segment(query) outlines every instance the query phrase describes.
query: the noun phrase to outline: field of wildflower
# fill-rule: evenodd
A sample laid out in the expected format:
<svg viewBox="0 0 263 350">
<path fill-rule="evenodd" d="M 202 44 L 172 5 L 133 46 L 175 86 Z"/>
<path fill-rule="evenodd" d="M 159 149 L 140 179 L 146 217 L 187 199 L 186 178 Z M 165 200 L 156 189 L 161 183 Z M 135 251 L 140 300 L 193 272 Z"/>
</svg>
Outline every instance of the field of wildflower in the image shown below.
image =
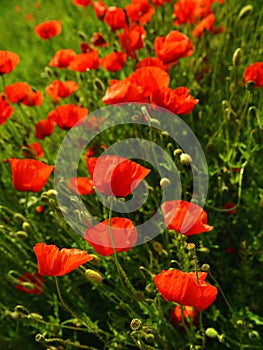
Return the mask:
<svg viewBox="0 0 263 350">
<path fill-rule="evenodd" d="M 263 104 L 263 6 L 260 0 L 45 0 L 2 1 L 0 30 L 0 349 L 51 350 L 89 349 L 106 350 L 120 349 L 165 350 L 263 349 L 263 273 L 263 163 L 262 150 Z"/>
</svg>

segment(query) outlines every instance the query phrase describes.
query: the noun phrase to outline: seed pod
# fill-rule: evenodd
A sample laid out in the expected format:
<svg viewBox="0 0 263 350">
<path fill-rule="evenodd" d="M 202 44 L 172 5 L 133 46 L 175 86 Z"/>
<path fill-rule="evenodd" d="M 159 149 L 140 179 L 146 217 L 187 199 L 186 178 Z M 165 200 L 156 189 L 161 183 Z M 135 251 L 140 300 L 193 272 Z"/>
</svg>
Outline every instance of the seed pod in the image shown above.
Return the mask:
<svg viewBox="0 0 263 350">
<path fill-rule="evenodd" d="M 130 324 L 131 329 L 134 331 L 135 331 L 139 330 L 142 326 L 142 321 L 140 319 L 136 318 L 132 319 L 132 320 Z"/>
</svg>

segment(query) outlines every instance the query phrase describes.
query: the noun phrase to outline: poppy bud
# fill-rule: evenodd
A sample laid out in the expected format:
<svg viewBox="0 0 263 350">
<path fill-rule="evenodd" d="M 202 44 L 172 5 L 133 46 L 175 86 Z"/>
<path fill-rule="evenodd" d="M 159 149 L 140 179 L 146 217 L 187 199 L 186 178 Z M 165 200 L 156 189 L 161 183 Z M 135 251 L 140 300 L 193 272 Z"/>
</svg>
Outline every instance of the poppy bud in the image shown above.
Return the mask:
<svg viewBox="0 0 263 350">
<path fill-rule="evenodd" d="M 105 86 L 101 80 L 97 78 L 96 78 L 93 83 L 94 87 L 95 90 L 101 93 L 103 93 L 105 90 Z"/>
<path fill-rule="evenodd" d="M 27 222 L 25 221 L 24 223 L 23 221 L 22 228 L 25 232 L 30 233 L 31 231 L 31 225 Z"/>
<path fill-rule="evenodd" d="M 84 41 L 87 41 L 87 37 L 85 33 L 80 31 L 77 32 L 79 33 L 77 33 L 80 39 Z"/>
<path fill-rule="evenodd" d="M 151 118 L 149 122 L 149 124 L 151 127 L 160 128 L 160 123 L 158 119 L 152 118 Z"/>
<path fill-rule="evenodd" d="M 35 341 L 38 342 L 45 342 L 45 338 L 42 334 L 38 333 L 35 337 Z"/>
<path fill-rule="evenodd" d="M 58 194 L 56 190 L 52 189 L 49 190 L 43 193 L 46 193 L 47 196 L 53 198 L 51 197 L 55 198 L 57 195 Z"/>
<path fill-rule="evenodd" d="M 176 149 L 176 151 L 175 149 L 173 153 L 174 155 L 175 156 L 179 155 L 184 152 L 180 149 Z"/>
<path fill-rule="evenodd" d="M 88 280 L 89 280 L 96 283 L 101 283 L 103 279 L 103 276 L 98 272 L 94 270 L 88 269 L 85 272 L 85 274 Z"/>
<path fill-rule="evenodd" d="M 251 5 L 247 5 L 243 7 L 240 11 L 238 16 L 239 20 L 242 20 L 247 17 L 251 14 L 253 10 L 253 6 Z"/>
<path fill-rule="evenodd" d="M 255 87 L 256 86 L 254 81 L 248 81 L 246 85 L 247 90 L 251 93 L 254 91 Z"/>
<path fill-rule="evenodd" d="M 21 221 L 25 221 L 26 220 L 24 216 L 23 215 L 19 213 L 15 213 L 13 216 L 13 220 L 17 222 Z"/>
<path fill-rule="evenodd" d="M 182 153 L 181 155 L 180 153 L 180 160 L 181 164 L 188 166 L 192 163 L 192 159 L 190 155 L 186 153 Z"/>
<path fill-rule="evenodd" d="M 132 320 L 130 324 L 131 329 L 134 331 L 135 331 L 139 330 L 142 326 L 142 321 L 140 319 L 136 318 L 132 319 Z"/>
<path fill-rule="evenodd" d="M 90 255 L 92 258 L 92 260 L 90 262 L 91 264 L 98 265 L 100 261 L 100 257 L 94 254 L 90 254 Z"/>
<path fill-rule="evenodd" d="M 199 250 L 200 252 L 208 254 L 210 251 L 210 249 L 206 247 L 201 247 Z"/>
<path fill-rule="evenodd" d="M 155 338 L 155 335 L 152 333 L 146 333 L 144 337 L 147 342 L 150 343 L 154 342 Z"/>
<path fill-rule="evenodd" d="M 237 48 L 234 53 L 232 57 L 232 62 L 233 66 L 237 67 L 239 65 L 241 56 L 241 49 L 239 48 Z"/>
<path fill-rule="evenodd" d="M 143 291 L 136 291 L 134 294 L 134 299 L 137 301 L 144 301 L 145 299 L 145 295 Z"/>
<path fill-rule="evenodd" d="M 206 336 L 210 337 L 211 338 L 215 338 L 219 335 L 217 331 L 213 328 L 207 328 L 205 332 Z"/>
<path fill-rule="evenodd" d="M 153 248 L 156 252 L 161 253 L 163 251 L 163 247 L 161 243 L 157 242 L 153 242 L 153 244 L 152 242 Z"/>
<path fill-rule="evenodd" d="M 27 232 L 23 231 L 17 231 L 16 233 L 16 237 L 20 239 L 24 239 L 28 238 L 28 236 Z"/>
<path fill-rule="evenodd" d="M 204 264 L 201 266 L 201 270 L 206 272 L 210 271 L 210 265 L 208 264 Z"/>
<path fill-rule="evenodd" d="M 170 180 L 167 178 L 161 178 L 160 183 L 161 188 L 163 189 L 170 185 Z"/>
<path fill-rule="evenodd" d="M 31 313 L 26 317 L 36 320 L 42 320 L 43 318 L 40 314 L 36 313 Z"/>
</svg>

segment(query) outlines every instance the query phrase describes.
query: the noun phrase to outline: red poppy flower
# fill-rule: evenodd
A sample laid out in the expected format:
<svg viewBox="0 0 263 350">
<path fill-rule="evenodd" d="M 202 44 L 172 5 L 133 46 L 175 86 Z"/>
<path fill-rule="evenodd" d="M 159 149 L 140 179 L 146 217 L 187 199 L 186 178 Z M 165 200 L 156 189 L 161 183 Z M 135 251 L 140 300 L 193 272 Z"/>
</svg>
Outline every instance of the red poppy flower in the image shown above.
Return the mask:
<svg viewBox="0 0 263 350">
<path fill-rule="evenodd" d="M 38 214 L 39 214 L 45 211 L 45 207 L 43 206 L 37 206 L 36 209 L 35 209 Z"/>
<path fill-rule="evenodd" d="M 157 7 L 162 6 L 166 3 L 169 3 L 173 0 L 152 0 L 153 4 Z"/>
<path fill-rule="evenodd" d="M 126 27 L 128 23 L 127 22 L 126 15 L 123 9 L 114 6 L 110 6 L 109 8 L 108 6 L 106 13 L 104 17 L 104 22 L 108 24 L 113 32 L 114 31 Z"/>
<path fill-rule="evenodd" d="M 147 67 L 151 66 L 158 67 L 167 72 L 169 69 L 169 65 L 164 65 L 160 59 L 156 57 L 147 57 L 139 61 L 136 65 L 136 69 L 143 68 L 143 67 Z"/>
<path fill-rule="evenodd" d="M 106 41 L 102 33 L 96 32 L 92 34 L 92 36 L 90 41 L 92 45 L 99 47 L 108 47 L 109 45 Z"/>
<path fill-rule="evenodd" d="M 38 25 L 34 28 L 36 35 L 45 40 L 48 40 L 55 36 L 58 36 L 62 31 L 62 25 L 61 21 L 56 20 L 52 20 L 50 21 L 44 22 Z"/>
<path fill-rule="evenodd" d="M 54 80 L 52 83 L 45 88 L 46 93 L 57 103 L 60 101 L 60 98 L 65 98 L 69 96 L 75 92 L 79 87 L 79 85 L 74 81 L 69 80 L 64 82 L 58 80 Z"/>
<path fill-rule="evenodd" d="M 187 36 L 176 30 L 171 32 L 166 36 L 156 37 L 154 43 L 155 52 L 157 57 L 165 64 L 176 62 L 181 58 L 189 56 L 193 54 L 194 50 L 193 44 Z"/>
<path fill-rule="evenodd" d="M 109 88 L 107 89 L 105 94 L 102 100 L 105 104 L 114 104 L 126 102 L 144 102 L 144 100 L 142 92 L 142 88 L 133 84 L 126 80 L 122 81 L 115 80 L 111 80 Z"/>
<path fill-rule="evenodd" d="M 4 124 L 8 118 L 12 115 L 13 111 L 13 110 L 12 106 L 8 103 L 4 95 L 0 95 L 0 125 Z"/>
<path fill-rule="evenodd" d="M 60 68 L 62 68 L 62 69 L 67 67 L 76 55 L 76 54 L 73 49 L 62 49 L 58 51 L 57 51 L 52 59 L 49 64 L 49 66 Z"/>
<path fill-rule="evenodd" d="M 31 91 L 30 85 L 26 83 L 22 82 L 17 82 L 11 85 L 7 85 L 5 88 L 5 93 L 7 96 L 9 101 L 13 103 L 18 103 L 22 101 L 26 98 L 26 97 Z"/>
<path fill-rule="evenodd" d="M 168 225 L 168 229 L 174 230 L 187 236 L 198 234 L 203 232 L 207 232 L 213 229 L 213 226 L 209 226 L 207 223 L 208 221 L 206 212 L 202 208 L 196 204 L 180 200 L 173 200 L 164 202 L 161 207 L 164 215 L 164 222 Z"/>
<path fill-rule="evenodd" d="M 44 155 L 44 151 L 42 147 L 38 142 L 34 142 L 34 143 L 29 144 L 25 146 L 22 146 L 23 154 L 26 158 L 42 158 Z"/>
<path fill-rule="evenodd" d="M 68 249 L 64 248 L 60 250 L 54 245 L 47 245 L 44 243 L 37 243 L 33 248 L 37 258 L 38 266 L 38 271 L 41 275 L 48 276 L 61 276 L 66 274 L 70 272 L 80 266 L 93 259 L 87 252 L 79 249 Z"/>
<path fill-rule="evenodd" d="M 253 81 L 255 83 L 255 87 L 258 88 L 263 86 L 263 62 L 255 62 L 246 68 L 244 74 L 244 80 L 247 84 L 249 81 Z"/>
<path fill-rule="evenodd" d="M 93 181 L 86 177 L 77 177 L 79 178 L 73 177 L 68 182 L 68 187 L 73 193 L 83 195 L 89 195 L 94 193 L 95 192 L 93 186 Z"/>
<path fill-rule="evenodd" d="M 7 74 L 14 70 L 17 65 L 20 61 L 20 57 L 15 53 L 8 51 L 4 50 L 0 50 L 0 75 L 5 74 Z"/>
<path fill-rule="evenodd" d="M 40 91 L 30 91 L 30 93 L 20 102 L 23 104 L 30 107 L 35 106 L 41 106 L 43 102 L 44 96 L 43 98 L 43 93 Z"/>
<path fill-rule="evenodd" d="M 119 52 L 113 52 L 101 59 L 101 66 L 105 69 L 111 72 L 113 72 L 121 70 L 125 64 L 127 55 L 125 53 Z"/>
<path fill-rule="evenodd" d="M 26 191 L 34 192 L 38 192 L 42 190 L 48 180 L 49 177 L 55 166 L 50 166 L 37 160 L 31 159 L 27 159 L 23 160 L 21 159 L 11 158 L 10 162 L 12 173 L 12 178 L 13 184 L 16 190 L 22 192 L 28 192 Z"/>
<path fill-rule="evenodd" d="M 236 204 L 232 202 L 226 202 L 228 203 L 224 204 L 223 208 L 224 210 L 226 209 L 227 211 L 224 213 L 231 215 L 235 214 L 237 213 Z M 234 209 L 230 210 L 229 209 L 233 208 Z"/>
<path fill-rule="evenodd" d="M 105 220 L 94 227 L 88 228 L 85 231 L 84 239 L 91 245 L 93 246 L 97 253 L 101 255 L 106 256 L 114 254 L 114 246 L 117 252 L 122 252 L 130 250 L 136 243 L 138 234 L 136 229 L 131 220 L 124 218 L 118 218 L 114 217 L 116 218 L 112 218 L 111 222 L 112 238 L 110 234 L 109 219 Z"/>
<path fill-rule="evenodd" d="M 99 131 L 100 129 L 100 127 L 104 120 L 104 117 L 96 116 L 89 116 L 89 117 L 85 119 L 85 126 L 90 129 L 94 131 Z"/>
<path fill-rule="evenodd" d="M 103 19 L 104 16 L 107 10 L 107 7 L 103 1 L 96 1 L 92 3 L 94 10 L 98 18 L 99 19 Z"/>
<path fill-rule="evenodd" d="M 54 122 L 63 130 L 67 130 L 73 127 L 75 124 L 88 115 L 88 110 L 85 108 L 71 104 L 67 104 L 69 105 L 64 105 L 56 107 L 56 109 L 52 111 L 48 114 L 48 119 L 52 120 Z"/>
<path fill-rule="evenodd" d="M 118 33 L 118 36 L 120 44 L 122 48 L 127 54 L 129 56 L 134 59 L 137 59 L 136 53 L 135 51 L 140 49 L 143 48 L 144 44 L 144 40 L 146 37 L 146 32 L 144 28 L 140 25 L 134 23 L 132 24 L 124 27 L 123 32 L 124 33 Z"/>
<path fill-rule="evenodd" d="M 198 313 L 193 306 L 182 306 L 176 305 L 172 311 L 170 313 L 170 317 L 174 325 L 182 325 L 183 323 L 183 318 L 184 320 L 184 324 L 187 325 L 188 325 L 192 324 L 197 325 L 198 321 Z"/>
<path fill-rule="evenodd" d="M 154 281 L 158 289 L 162 296 L 166 301 L 173 302 L 183 305 L 191 306 L 195 307 L 198 311 L 202 311 L 209 307 L 215 300 L 217 295 L 217 288 L 205 282 L 207 276 L 207 272 L 198 272 L 198 281 L 195 272 L 185 273 L 179 270 L 164 270 L 158 274 L 154 277 Z"/>
<path fill-rule="evenodd" d="M 86 71 L 90 69 L 98 69 L 100 65 L 98 53 L 97 49 L 89 52 L 83 53 L 76 55 L 70 63 L 68 67 L 68 69 L 74 70 L 75 71 L 82 72 Z"/>
<path fill-rule="evenodd" d="M 73 4 L 77 6 L 85 7 L 92 4 L 92 0 L 72 0 Z"/>
<path fill-rule="evenodd" d="M 54 130 L 54 126 L 55 124 L 52 120 L 48 119 L 44 120 L 42 120 L 38 122 L 35 126 L 35 137 L 38 139 L 43 139 L 48 136 L 52 134 Z"/>
<path fill-rule="evenodd" d="M 150 22 L 154 13 L 155 13 L 155 9 L 151 6 L 148 0 L 132 0 L 132 3 L 126 6 L 125 8 L 127 12 L 128 17 L 130 18 L 132 22 L 138 22 L 143 25 Z"/>
<path fill-rule="evenodd" d="M 152 103 L 165 108 L 176 114 L 185 115 L 189 114 L 195 106 L 199 101 L 198 99 L 194 99 L 189 93 L 189 89 L 182 87 L 178 87 L 177 89 L 173 90 L 167 87 L 164 87 L 159 90 L 155 90 L 152 99 Z"/>
<path fill-rule="evenodd" d="M 89 172 L 93 180 L 93 184 L 97 190 L 107 195 L 113 195 L 117 197 L 125 197 L 131 193 L 149 173 L 150 170 L 142 166 L 137 163 L 119 156 L 111 155 L 107 155 L 96 158 L 86 158 L 86 162 L 88 167 Z"/>
<path fill-rule="evenodd" d="M 44 289 L 44 280 L 42 276 L 38 273 L 25 273 L 22 277 L 18 278 L 19 281 L 28 283 L 28 285 L 18 284 L 14 287 L 17 289 L 27 294 L 33 294 L 38 295 L 42 294 L 42 293 Z M 32 287 L 30 286 L 31 284 L 32 286 Z"/>
<path fill-rule="evenodd" d="M 186 23 L 196 24 L 197 20 L 201 19 L 207 16 L 212 12 L 211 7 L 211 1 L 203 0 L 180 0 L 175 3 L 174 8 L 174 13 L 176 17 L 175 24 L 176 25 L 180 25 Z"/>
<path fill-rule="evenodd" d="M 224 31 L 224 27 L 216 28 L 214 25 L 216 19 L 214 14 L 212 13 L 206 17 L 202 19 L 200 23 L 196 26 L 192 33 L 193 36 L 195 37 L 199 37 L 199 38 L 203 36 L 205 30 L 209 31 L 215 34 L 217 34 Z"/>
</svg>

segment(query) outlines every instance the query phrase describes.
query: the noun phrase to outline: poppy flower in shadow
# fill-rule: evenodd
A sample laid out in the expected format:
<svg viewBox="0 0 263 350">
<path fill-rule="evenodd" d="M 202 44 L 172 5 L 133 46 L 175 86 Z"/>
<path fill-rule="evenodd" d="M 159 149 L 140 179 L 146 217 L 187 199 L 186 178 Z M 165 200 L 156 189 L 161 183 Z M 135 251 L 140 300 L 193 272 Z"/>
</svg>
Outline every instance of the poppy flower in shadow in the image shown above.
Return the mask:
<svg viewBox="0 0 263 350">
<path fill-rule="evenodd" d="M 48 245 L 44 243 L 37 243 L 33 248 L 37 258 L 38 266 L 38 270 L 39 274 L 46 276 L 61 276 L 66 274 L 70 272 L 80 266 L 93 259 L 87 252 L 79 249 L 68 249 L 64 248 L 60 250 L 54 245 Z"/>
<path fill-rule="evenodd" d="M 24 157 L 29 158 L 42 158 L 44 155 L 44 151 L 42 147 L 38 142 L 34 142 L 34 143 L 29 144 L 25 146 L 22 146 L 22 149 Z"/>
<path fill-rule="evenodd" d="M 201 38 L 204 34 L 205 31 L 209 31 L 213 33 L 213 34 L 217 34 L 224 31 L 224 27 L 223 26 L 219 28 L 215 27 L 214 24 L 216 20 L 215 15 L 212 13 L 206 17 L 202 19 L 200 23 L 196 26 L 192 33 L 193 36 Z"/>
<path fill-rule="evenodd" d="M 102 33 L 98 32 L 94 32 L 90 40 L 91 44 L 98 47 L 108 47 L 109 45 L 106 41 Z"/>
<path fill-rule="evenodd" d="M 7 101 L 6 97 L 4 95 L 0 95 L 0 125 L 4 124 L 7 120 L 13 113 L 13 108 Z"/>
<path fill-rule="evenodd" d="M 7 74 L 13 71 L 17 65 L 20 61 L 20 58 L 16 53 L 4 50 L 0 50 L 0 75 Z"/>
<path fill-rule="evenodd" d="M 100 1 L 96 1 L 92 3 L 94 10 L 98 19 L 102 20 L 107 10 L 107 6 L 103 1 L 99 0 Z"/>
<path fill-rule="evenodd" d="M 53 133 L 55 124 L 54 121 L 53 121 L 49 119 L 45 119 L 38 122 L 35 126 L 35 137 L 38 139 L 43 139 Z"/>
<path fill-rule="evenodd" d="M 101 66 L 105 69 L 111 72 L 113 72 L 118 71 L 122 69 L 126 61 L 127 56 L 125 53 L 119 52 L 113 52 L 108 55 L 102 58 L 101 61 Z"/>
<path fill-rule="evenodd" d="M 116 217 L 111 219 L 111 229 L 109 226 L 109 220 L 107 219 L 93 227 L 87 228 L 85 231 L 84 239 L 101 255 L 106 256 L 114 254 L 114 248 L 118 252 L 122 252 L 130 250 L 136 243 L 138 234 L 136 229 L 131 220 L 124 218 L 118 218 Z"/>
<path fill-rule="evenodd" d="M 251 81 L 252 81 L 255 83 L 255 87 L 258 88 L 259 88 L 263 86 L 263 62 L 255 62 L 247 67 L 245 70 L 244 75 L 244 81 L 247 83 Z"/>
<path fill-rule="evenodd" d="M 150 169 L 144 167 L 137 163 L 119 156 L 111 155 L 107 155 L 96 158 L 92 157 L 90 158 L 86 158 L 87 167 L 92 178 L 95 188 L 100 192 L 107 195 L 112 195 L 118 197 L 125 197 L 130 194 L 131 194 L 134 189 L 138 187 L 141 181 L 150 173 Z"/>
<path fill-rule="evenodd" d="M 191 324 L 196 325 L 198 324 L 198 313 L 194 307 L 190 306 L 176 305 L 172 311 L 170 313 L 170 317 L 172 321 L 175 326 L 183 326 L 184 323 L 186 326 L 190 326 Z"/>
<path fill-rule="evenodd" d="M 68 182 L 68 187 L 73 193 L 83 195 L 89 195 L 95 193 L 92 180 L 86 177 L 72 177 Z"/>
<path fill-rule="evenodd" d="M 189 236 L 205 232 L 211 231 L 214 227 L 207 224 L 208 221 L 207 214 L 201 207 L 196 204 L 188 202 L 181 200 L 173 200 L 171 201 L 167 201 L 162 204 L 161 208 L 163 212 L 164 216 L 164 220 L 167 225 L 168 229 L 175 230 L 180 233 Z"/>
<path fill-rule="evenodd" d="M 39 295 L 43 293 L 44 287 L 44 280 L 42 276 L 38 273 L 37 272 L 35 273 L 26 273 L 18 279 L 18 280 L 23 283 L 15 285 L 15 288 L 27 294 L 32 294 Z"/>
<path fill-rule="evenodd" d="M 104 22 L 108 24 L 113 32 L 114 31 L 126 27 L 128 23 L 127 22 L 125 11 L 121 8 L 115 7 L 116 6 L 112 6 L 108 7 L 104 17 Z"/>
<path fill-rule="evenodd" d="M 12 173 L 12 178 L 13 184 L 16 190 L 22 192 L 28 192 L 26 191 L 35 192 L 40 192 L 46 184 L 50 175 L 54 168 L 54 166 L 50 166 L 37 160 L 32 159 L 28 159 L 22 160 L 24 159 L 10 158 L 10 162 Z"/>
<path fill-rule="evenodd" d="M 92 4 L 92 0 L 72 0 L 72 3 L 77 6 L 86 7 Z"/>
<path fill-rule="evenodd" d="M 157 57 L 165 64 L 176 62 L 181 58 L 189 56 L 193 54 L 194 50 L 193 45 L 191 41 L 187 36 L 176 30 L 169 33 L 165 36 L 156 37 L 154 43 L 155 52 Z"/>
<path fill-rule="evenodd" d="M 209 284 L 205 281 L 207 274 L 206 272 L 198 272 L 198 280 L 195 272 L 186 273 L 179 270 L 164 270 L 160 273 L 154 277 L 154 282 L 163 298 L 167 301 L 171 302 L 175 302 L 181 305 L 193 306 L 197 311 L 202 311 L 209 307 L 215 300 L 218 292 L 216 287 Z"/>
<path fill-rule="evenodd" d="M 61 21 L 57 20 L 50 20 L 52 21 L 48 21 L 41 23 L 34 28 L 35 34 L 44 40 L 48 40 L 55 36 L 58 36 L 62 31 L 62 25 Z"/>
</svg>

